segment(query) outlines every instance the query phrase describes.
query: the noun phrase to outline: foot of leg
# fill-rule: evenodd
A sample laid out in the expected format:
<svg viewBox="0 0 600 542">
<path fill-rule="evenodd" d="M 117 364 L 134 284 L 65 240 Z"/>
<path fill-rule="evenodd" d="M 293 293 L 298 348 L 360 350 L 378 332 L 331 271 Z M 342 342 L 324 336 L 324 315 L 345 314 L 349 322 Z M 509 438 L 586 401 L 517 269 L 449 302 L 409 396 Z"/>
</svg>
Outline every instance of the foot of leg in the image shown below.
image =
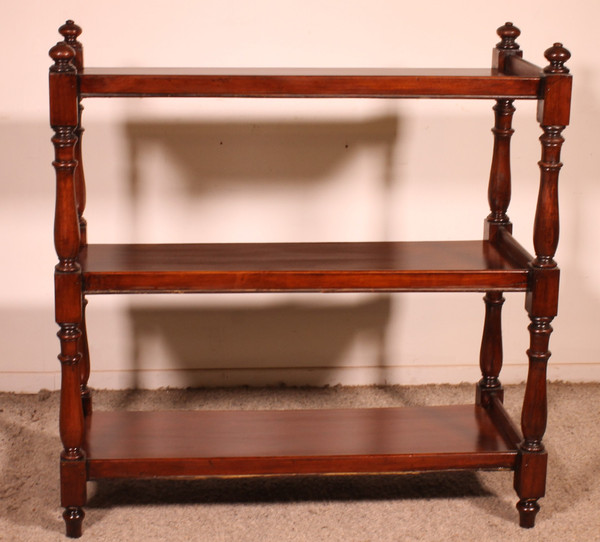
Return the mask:
<svg viewBox="0 0 600 542">
<path fill-rule="evenodd" d="M 535 524 L 535 518 L 537 514 L 540 509 L 539 505 L 535 499 L 526 499 L 520 500 L 517 504 L 517 508 L 519 512 L 520 518 L 520 526 L 524 528 L 533 528 Z"/>
<path fill-rule="evenodd" d="M 77 538 L 81 537 L 82 533 L 82 524 L 85 514 L 82 508 L 78 507 L 69 507 L 64 510 L 63 517 L 64 518 L 66 527 L 66 535 L 71 538 Z"/>
</svg>

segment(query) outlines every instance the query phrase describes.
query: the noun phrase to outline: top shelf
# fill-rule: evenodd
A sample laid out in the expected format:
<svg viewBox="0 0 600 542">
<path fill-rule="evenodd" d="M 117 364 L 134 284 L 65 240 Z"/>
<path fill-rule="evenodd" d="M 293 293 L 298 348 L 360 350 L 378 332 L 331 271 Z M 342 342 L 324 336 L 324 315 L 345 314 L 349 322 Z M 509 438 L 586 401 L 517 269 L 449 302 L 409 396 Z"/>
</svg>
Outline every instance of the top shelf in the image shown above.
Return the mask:
<svg viewBox="0 0 600 542">
<path fill-rule="evenodd" d="M 354 97 L 381 98 L 497 98 L 536 99 L 541 98 L 543 74 L 541 69 L 524 75 L 506 75 L 494 69 L 323 69 L 236 68 L 214 69 L 176 68 L 86 68 L 78 74 L 81 97 L 258 97 L 274 98 L 281 97 L 350 98 Z"/>
</svg>

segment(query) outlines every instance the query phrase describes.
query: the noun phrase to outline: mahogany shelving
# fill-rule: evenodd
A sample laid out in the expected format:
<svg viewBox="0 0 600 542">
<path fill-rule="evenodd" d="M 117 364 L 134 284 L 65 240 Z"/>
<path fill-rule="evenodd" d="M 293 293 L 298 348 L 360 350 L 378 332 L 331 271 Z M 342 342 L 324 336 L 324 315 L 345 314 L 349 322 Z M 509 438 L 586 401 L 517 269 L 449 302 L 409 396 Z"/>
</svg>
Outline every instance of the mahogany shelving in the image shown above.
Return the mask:
<svg viewBox="0 0 600 542">
<path fill-rule="evenodd" d="M 60 328 L 62 379 L 60 415 L 61 453 L 61 496 L 68 537 L 81 536 L 87 480 L 107 478 L 232 475 L 371 473 L 455 469 L 512 469 L 522 527 L 532 527 L 545 489 L 547 455 L 542 442 L 546 421 L 546 370 L 551 322 L 557 311 L 559 273 L 554 257 L 558 240 L 558 178 L 563 130 L 569 122 L 571 77 L 564 64 L 571 55 L 559 42 L 545 52 L 549 65 L 542 69 L 524 60 L 516 39 L 521 32 L 509 22 L 499 28 L 491 69 L 470 70 L 366 69 L 84 69 L 79 27 L 70 20 L 59 29 L 64 39 L 50 50 L 50 118 L 54 134 L 56 181 L 55 245 L 59 260 L 55 272 L 56 320 Z M 490 208 L 482 240 L 439 242 L 185 244 L 88 244 L 85 218 L 85 185 L 81 155 L 81 101 L 89 97 L 321 97 L 490 99 L 495 101 L 494 147 L 488 192 Z M 482 372 L 474 404 L 433 407 L 287 411 L 93 412 L 88 381 L 90 370 L 85 314 L 88 295 L 124 293 L 264 292 L 284 291 L 377 292 L 435 291 L 484 292 L 486 311 L 479 364 Z M 539 192 L 533 234 L 535 256 L 530 255 L 512 236 L 512 226 L 506 213 L 511 198 L 510 145 L 515 100 L 538 100 L 537 119 L 542 129 Z M 503 391 L 499 379 L 502 362 L 501 311 L 504 291 L 524 292 L 530 323 L 529 368 L 520 429 L 512 421 L 503 406 Z"/>
</svg>

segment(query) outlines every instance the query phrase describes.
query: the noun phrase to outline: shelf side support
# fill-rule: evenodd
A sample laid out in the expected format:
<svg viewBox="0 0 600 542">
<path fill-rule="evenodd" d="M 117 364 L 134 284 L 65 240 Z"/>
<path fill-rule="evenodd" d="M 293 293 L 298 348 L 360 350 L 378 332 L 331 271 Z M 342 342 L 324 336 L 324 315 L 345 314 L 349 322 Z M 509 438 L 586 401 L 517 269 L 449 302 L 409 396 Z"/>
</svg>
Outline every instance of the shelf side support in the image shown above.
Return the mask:
<svg viewBox="0 0 600 542">
<path fill-rule="evenodd" d="M 499 99 L 493 108 L 495 115 L 495 123 L 492 129 L 494 137 L 492 160 L 488 188 L 488 198 L 490 213 L 485 220 L 484 237 L 494 242 L 499 228 L 503 228 L 512 233 L 512 225 L 507 214 L 511 196 L 510 142 L 513 134 L 512 121 L 515 110 L 513 100 Z"/>
<path fill-rule="evenodd" d="M 73 62 L 76 56 L 75 51 L 65 40 L 56 44 L 49 53 L 54 63 L 50 68 L 49 79 L 50 101 L 50 123 L 54 131 L 53 141 L 55 152 L 54 166 L 56 174 L 56 200 L 54 238 L 56 252 L 59 260 L 55 268 L 55 318 L 59 327 L 61 375 L 61 387 L 59 427 L 63 450 L 61 454 L 61 497 L 68 536 L 76 537 L 81 535 L 81 524 L 84 514 L 82 508 L 86 499 L 86 483 L 85 454 L 83 450 L 84 430 L 84 420 L 81 396 L 81 357 L 82 295 L 81 270 L 78 259 L 81 242 L 80 222 L 78 210 L 75 175 L 77 167 L 76 152 L 77 137 L 76 133 L 79 120 L 79 106 L 77 83 L 77 70 Z"/>
<path fill-rule="evenodd" d="M 492 130 L 494 141 L 488 188 L 488 199 L 490 211 L 484 222 L 484 238 L 493 242 L 497 240 L 498 233 L 502 228 L 512 234 L 512 225 L 507 213 L 511 197 L 510 141 L 514 132 L 512 125 L 515 108 L 511 99 L 497 99 L 493 108 L 495 121 Z M 489 406 L 493 395 L 503 401 L 503 392 L 499 377 L 502 366 L 503 352 L 501 322 L 501 313 L 504 300 L 502 292 L 490 291 L 484 297 L 485 307 L 485 318 L 480 353 L 480 365 L 482 377 L 476 388 L 476 403 L 485 406 Z M 516 40 L 521 31 L 511 23 L 507 23 L 496 30 L 501 39 L 494 49 L 492 67 L 504 72 L 507 56 L 523 56 Z"/>
<path fill-rule="evenodd" d="M 81 120 L 82 119 L 83 107 L 80 96 L 78 96 L 78 111 L 77 126 L 75 130 L 75 134 L 77 138 L 75 145 L 75 158 L 77 162 L 77 166 L 74 172 L 77 209 L 80 227 L 80 242 L 83 247 L 87 242 L 86 233 L 87 225 L 84 214 L 86 203 L 86 188 L 82 156 L 82 137 L 84 130 Z M 70 20 L 59 28 L 59 33 L 63 36 L 65 44 L 71 47 L 75 54 L 72 63 L 78 73 L 83 70 L 83 46 L 77 39 L 82 32 L 81 28 Z"/>
<path fill-rule="evenodd" d="M 83 108 L 81 97 L 78 95 L 78 113 L 77 126 L 75 130 L 76 141 L 75 146 L 75 159 L 77 163 L 74 173 L 76 201 L 80 235 L 80 247 L 87 246 L 87 222 L 84 216 L 86 204 L 86 187 L 83 163 L 82 148 L 82 142 L 84 130 L 82 123 Z M 88 301 L 83 298 L 83 308 L 80 346 L 79 350 L 81 354 L 81 394 L 84 410 L 84 414 L 88 415 L 91 411 L 91 396 L 88 384 L 90 373 L 90 365 L 89 350 L 85 320 L 85 309 Z M 70 20 L 59 28 L 59 33 L 64 37 L 64 42 L 74 50 L 75 54 L 72 63 L 78 73 L 82 71 L 84 66 L 83 55 L 83 46 L 77 39 L 82 33 L 81 28 Z"/>
<path fill-rule="evenodd" d="M 476 403 L 485 407 L 490 407 L 493 395 L 503 401 L 503 389 L 499 379 L 499 375 L 502 367 L 503 355 L 501 320 L 501 311 L 505 300 L 501 292 L 491 291 L 484 296 L 485 308 L 484 328 L 480 352 L 480 365 L 482 376 L 481 380 L 477 383 Z"/>
<path fill-rule="evenodd" d="M 511 194 L 510 144 L 513 133 L 512 122 L 515 110 L 513 99 L 497 99 L 494 107 L 495 123 L 492 132 L 494 136 L 494 142 L 488 189 L 488 200 L 491 212 L 486 219 L 484 237 L 494 242 L 499 228 L 504 228 L 512 233 L 512 225 L 506 213 L 510 204 Z M 493 51 L 492 68 L 502 72 L 506 71 L 507 58 L 514 56 L 522 57 L 522 52 L 515 40 L 522 33 L 510 21 L 497 29 L 497 34 L 502 38 Z"/>
<path fill-rule="evenodd" d="M 552 330 L 551 323 L 558 311 L 559 270 L 554 258 L 558 243 L 559 229 L 558 179 L 561 168 L 560 151 L 564 140 L 561 133 L 569 122 L 571 89 L 572 81 L 568 69 L 563 65 L 571 55 L 561 44 L 557 43 L 545 52 L 545 57 L 550 63 L 544 70 L 541 99 L 538 104 L 538 117 L 543 133 L 541 137 L 540 183 L 534 225 L 533 241 L 536 256 L 531 264 L 531 284 L 526 299 L 526 308 L 531 322 L 529 326 L 530 346 L 528 350 L 529 366 L 521 420 L 523 436 L 515 477 L 515 487 L 520 499 L 517 505 L 521 527 L 533 527 L 539 507 L 538 500 L 544 496 L 547 464 L 547 454 L 542 441 L 547 424 L 547 366 L 551 353 L 548 347 Z"/>
</svg>

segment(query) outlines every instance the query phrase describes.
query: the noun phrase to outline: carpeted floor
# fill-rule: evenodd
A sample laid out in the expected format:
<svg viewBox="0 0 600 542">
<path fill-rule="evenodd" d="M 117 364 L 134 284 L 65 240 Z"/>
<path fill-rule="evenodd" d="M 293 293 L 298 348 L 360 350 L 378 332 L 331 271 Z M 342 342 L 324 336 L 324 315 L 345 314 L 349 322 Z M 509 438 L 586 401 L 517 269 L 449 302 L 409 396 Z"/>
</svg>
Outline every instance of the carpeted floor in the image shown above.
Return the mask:
<svg viewBox="0 0 600 542">
<path fill-rule="evenodd" d="M 550 454 L 547 495 L 540 503 L 542 507 L 533 530 L 519 529 L 511 472 L 435 473 L 394 476 L 356 476 L 212 479 L 177 481 L 126 481 L 91 484 L 82 540 L 105 541 L 278 541 L 348 541 L 353 542 L 468 541 L 600 541 L 600 384 L 576 384 L 554 383 L 549 386 L 549 419 L 545 442 Z M 58 455 L 61 448 L 57 427 L 58 393 L 41 392 L 36 395 L 0 394 L 0 541 L 65 541 L 58 492 Z M 466 403 L 473 401 L 474 385 L 458 386 L 293 388 L 132 391 L 96 391 L 93 404 L 96 409 L 125 408 L 135 410 L 159 408 L 302 408 Z M 507 386 L 505 403 L 517 420 L 524 386 Z"/>
</svg>

